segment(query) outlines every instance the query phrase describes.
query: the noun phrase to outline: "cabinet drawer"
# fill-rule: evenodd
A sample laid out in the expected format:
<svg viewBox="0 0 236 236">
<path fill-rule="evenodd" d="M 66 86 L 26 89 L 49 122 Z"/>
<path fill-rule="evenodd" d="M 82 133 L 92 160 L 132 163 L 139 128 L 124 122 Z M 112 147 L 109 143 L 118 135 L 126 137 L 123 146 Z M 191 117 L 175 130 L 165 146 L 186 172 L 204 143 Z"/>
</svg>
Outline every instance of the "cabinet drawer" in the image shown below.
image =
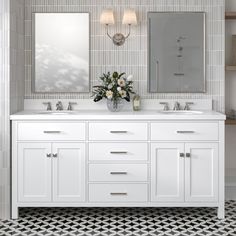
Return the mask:
<svg viewBox="0 0 236 236">
<path fill-rule="evenodd" d="M 122 181 L 126 182 L 133 181 L 147 181 L 147 164 L 90 164 L 89 167 L 89 181 L 113 182 L 118 181 Z"/>
<path fill-rule="evenodd" d="M 145 123 L 90 123 L 89 126 L 89 139 L 92 140 L 147 140 L 147 124 Z"/>
<path fill-rule="evenodd" d="M 151 126 L 151 139 L 154 140 L 162 141 L 169 140 L 181 140 L 185 141 L 194 140 L 218 140 L 218 123 L 216 122 L 196 123 L 187 123 L 189 122 L 183 123 L 173 123 L 162 122 L 158 123 L 152 123 Z"/>
<path fill-rule="evenodd" d="M 147 184 L 90 184 L 89 187 L 89 201 L 92 202 L 146 202 L 148 197 L 147 196 L 148 189 Z"/>
<path fill-rule="evenodd" d="M 27 123 L 27 122 L 23 123 L 23 122 L 18 124 L 18 140 L 72 140 L 85 140 L 85 124 L 83 123 L 69 122 L 62 123 L 64 122 L 56 123 L 58 122 L 53 123 L 49 123 L 31 122 Z"/>
<path fill-rule="evenodd" d="M 102 160 L 107 161 L 111 161 L 116 160 L 120 161 L 133 160 L 140 160 L 140 161 L 149 159 L 148 158 L 148 150 L 147 143 L 90 143 L 89 146 L 89 160 L 96 161 Z"/>
</svg>

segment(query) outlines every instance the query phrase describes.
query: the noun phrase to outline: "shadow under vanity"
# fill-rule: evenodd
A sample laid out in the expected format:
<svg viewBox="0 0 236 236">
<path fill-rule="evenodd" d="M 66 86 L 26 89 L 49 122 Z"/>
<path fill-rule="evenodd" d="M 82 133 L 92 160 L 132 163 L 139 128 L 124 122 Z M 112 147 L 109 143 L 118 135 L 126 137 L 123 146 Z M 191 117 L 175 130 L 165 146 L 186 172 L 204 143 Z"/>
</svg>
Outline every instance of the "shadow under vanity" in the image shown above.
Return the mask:
<svg viewBox="0 0 236 236">
<path fill-rule="evenodd" d="M 72 100 L 50 101 L 43 99 L 35 101 L 25 101 L 25 111 L 11 115 L 12 133 L 12 219 L 18 218 L 18 208 L 23 207 L 214 207 L 218 209 L 218 218 L 224 219 L 224 115 L 212 110 L 212 99 L 176 99 L 142 100 L 142 110 L 137 112 L 133 111 L 128 106 L 121 112 L 110 112 L 105 109 L 104 103 L 96 104 L 89 100 Z M 149 12 L 148 17 L 148 81 L 149 92 L 176 93 L 206 93 L 205 80 L 205 13 L 165 13 Z M 34 57 L 33 84 L 32 92 L 46 93 L 54 92 L 89 92 L 89 13 L 34 13 Z M 73 42 L 62 47 L 58 51 L 54 50 L 60 42 L 54 41 L 50 49 L 50 43 L 55 35 L 47 34 L 61 19 L 71 26 L 75 37 L 82 44 L 79 46 Z M 162 32 L 168 40 L 160 40 L 157 32 Z M 74 21 L 78 21 L 83 33 L 78 30 Z M 47 29 L 44 23 L 51 19 Z M 60 34 L 65 29 L 62 23 Z M 68 111 L 63 110 L 63 104 L 66 109 L 68 104 Z M 59 60 L 60 52 L 64 56 Z M 168 51 L 161 51 L 167 47 Z M 109 23 L 104 22 L 107 28 Z M 81 45 L 84 46 L 81 54 Z"/>
</svg>

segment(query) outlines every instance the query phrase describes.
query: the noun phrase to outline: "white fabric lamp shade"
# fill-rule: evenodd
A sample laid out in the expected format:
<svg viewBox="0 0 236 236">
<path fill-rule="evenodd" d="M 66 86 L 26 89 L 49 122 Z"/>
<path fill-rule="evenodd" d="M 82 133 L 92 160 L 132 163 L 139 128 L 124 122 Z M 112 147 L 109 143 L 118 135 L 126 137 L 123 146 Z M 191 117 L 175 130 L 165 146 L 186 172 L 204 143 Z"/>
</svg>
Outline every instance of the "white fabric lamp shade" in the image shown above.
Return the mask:
<svg viewBox="0 0 236 236">
<path fill-rule="evenodd" d="M 124 9 L 123 21 L 122 19 L 122 24 L 127 25 L 137 25 L 137 18 L 135 10 L 130 9 L 126 9 L 125 11 Z"/>
<path fill-rule="evenodd" d="M 101 24 L 105 24 L 110 25 L 115 23 L 114 18 L 113 10 L 111 9 L 107 9 L 103 10 L 103 11 L 100 17 L 100 22 Z"/>
</svg>

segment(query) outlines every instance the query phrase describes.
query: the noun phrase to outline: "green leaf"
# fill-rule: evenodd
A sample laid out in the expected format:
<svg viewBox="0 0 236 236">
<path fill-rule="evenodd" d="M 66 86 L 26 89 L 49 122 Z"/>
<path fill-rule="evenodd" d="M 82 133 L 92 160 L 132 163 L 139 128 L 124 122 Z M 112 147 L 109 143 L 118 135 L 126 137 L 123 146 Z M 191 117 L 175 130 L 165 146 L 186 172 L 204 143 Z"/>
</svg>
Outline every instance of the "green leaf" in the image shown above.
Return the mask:
<svg viewBox="0 0 236 236">
<path fill-rule="evenodd" d="M 95 102 L 96 102 L 100 101 L 103 97 L 98 94 L 98 95 L 95 96 L 94 101 Z"/>
<path fill-rule="evenodd" d="M 124 74 L 125 76 L 125 72 L 121 73 L 118 77 L 119 80 Z"/>
<path fill-rule="evenodd" d="M 125 98 L 124 99 L 128 102 L 130 102 L 130 96 L 128 92 L 127 93 L 127 94 Z"/>
</svg>

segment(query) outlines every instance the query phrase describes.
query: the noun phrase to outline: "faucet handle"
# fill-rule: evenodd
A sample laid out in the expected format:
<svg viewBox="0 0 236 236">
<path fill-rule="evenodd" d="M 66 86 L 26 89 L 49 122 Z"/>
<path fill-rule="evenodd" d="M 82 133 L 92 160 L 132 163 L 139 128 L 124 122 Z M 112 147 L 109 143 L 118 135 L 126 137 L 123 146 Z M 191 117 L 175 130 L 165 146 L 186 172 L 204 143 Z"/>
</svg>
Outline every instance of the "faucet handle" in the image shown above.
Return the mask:
<svg viewBox="0 0 236 236">
<path fill-rule="evenodd" d="M 51 111 L 52 110 L 51 103 L 52 102 L 43 102 L 44 105 L 47 105 L 47 111 Z"/>
<path fill-rule="evenodd" d="M 168 102 L 160 102 L 161 105 L 164 105 L 164 111 L 170 110 L 169 109 Z"/>
<path fill-rule="evenodd" d="M 69 101 L 67 110 L 73 110 L 72 104 L 73 105 L 77 105 L 77 102 L 70 102 Z"/>
<path fill-rule="evenodd" d="M 193 105 L 195 103 L 191 102 L 186 102 L 185 105 L 184 110 L 190 110 L 190 105 Z"/>
</svg>

